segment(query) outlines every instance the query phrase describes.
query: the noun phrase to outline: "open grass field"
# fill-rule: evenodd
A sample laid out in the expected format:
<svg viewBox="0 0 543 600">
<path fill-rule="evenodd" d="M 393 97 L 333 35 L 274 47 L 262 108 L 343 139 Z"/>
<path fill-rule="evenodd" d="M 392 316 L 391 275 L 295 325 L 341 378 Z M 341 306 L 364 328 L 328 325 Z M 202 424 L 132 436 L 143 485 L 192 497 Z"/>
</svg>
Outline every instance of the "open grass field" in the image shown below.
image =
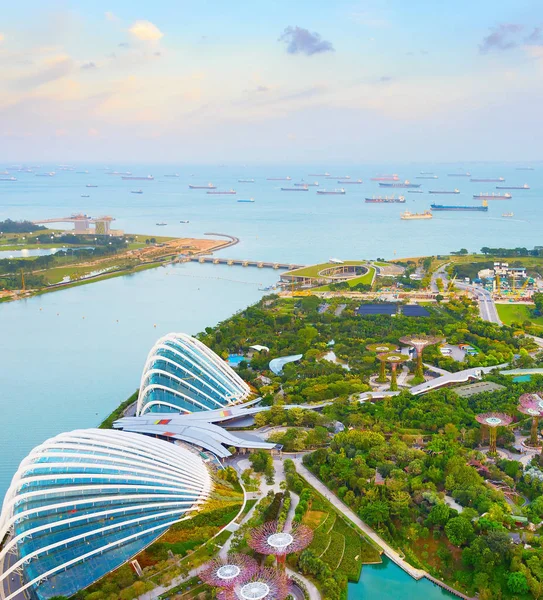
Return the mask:
<svg viewBox="0 0 543 600">
<path fill-rule="evenodd" d="M 315 265 L 312 265 L 295 270 L 289 272 L 289 274 L 297 276 L 310 277 L 318 277 L 320 271 L 324 269 L 329 268 L 336 266 L 342 266 L 332 263 L 328 262 Z M 344 262 L 343 266 L 355 265 L 355 266 L 362 265 L 366 265 L 368 261 L 353 261 L 349 260 Z"/>
<path fill-rule="evenodd" d="M 355 287 L 356 285 L 361 284 L 372 285 L 375 273 L 375 269 L 372 267 L 368 267 L 368 271 L 365 275 L 351 279 L 346 282 L 349 286 L 351 288 Z M 321 286 L 315 289 L 315 291 L 330 291 L 329 285 L 324 285 L 326 286 Z"/>
<path fill-rule="evenodd" d="M 533 309 L 533 305 L 516 304 L 510 303 L 512 304 L 496 304 L 496 308 L 500 318 L 504 324 L 509 325 L 514 322 L 518 323 L 522 323 L 527 320 L 531 321 L 536 326 L 543 328 L 543 317 L 533 317 L 531 313 Z"/>
</svg>

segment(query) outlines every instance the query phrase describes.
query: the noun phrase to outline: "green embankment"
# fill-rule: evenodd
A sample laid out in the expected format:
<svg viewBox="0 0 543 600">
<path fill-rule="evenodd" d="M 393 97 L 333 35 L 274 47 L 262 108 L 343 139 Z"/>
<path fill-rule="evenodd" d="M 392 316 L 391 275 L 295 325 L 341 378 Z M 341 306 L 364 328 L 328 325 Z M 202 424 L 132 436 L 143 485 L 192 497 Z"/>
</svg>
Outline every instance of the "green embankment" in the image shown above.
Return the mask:
<svg viewBox="0 0 543 600">
<path fill-rule="evenodd" d="M 518 323 L 522 323 L 525 321 L 531 321 L 533 325 L 543 328 L 543 316 L 535 317 L 532 316 L 533 305 L 516 304 L 510 303 L 512 304 L 496 304 L 497 311 L 500 318 L 504 324 L 509 325 L 514 322 Z"/>
<path fill-rule="evenodd" d="M 350 288 L 354 288 L 356 285 L 361 284 L 372 285 L 375 272 L 375 269 L 372 267 L 368 267 L 368 273 L 362 276 L 351 279 L 346 282 Z M 330 291 L 329 285 L 325 285 L 314 289 L 314 291 Z"/>
</svg>

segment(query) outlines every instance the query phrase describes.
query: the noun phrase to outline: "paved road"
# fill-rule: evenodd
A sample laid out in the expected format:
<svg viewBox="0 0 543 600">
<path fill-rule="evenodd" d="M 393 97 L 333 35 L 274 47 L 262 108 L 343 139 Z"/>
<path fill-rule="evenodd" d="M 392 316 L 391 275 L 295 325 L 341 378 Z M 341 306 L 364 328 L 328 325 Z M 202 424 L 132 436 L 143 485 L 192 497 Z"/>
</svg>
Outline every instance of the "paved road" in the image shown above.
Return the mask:
<svg viewBox="0 0 543 600">
<path fill-rule="evenodd" d="M 491 294 L 489 291 L 481 287 L 463 283 L 454 283 L 458 288 L 470 292 L 475 298 L 478 301 L 481 319 L 501 325 L 502 323 L 498 315 L 497 309 Z"/>
<path fill-rule="evenodd" d="M 439 289 L 437 284 L 437 280 L 440 279 L 443 281 L 443 290 L 446 291 L 448 276 L 445 270 L 450 263 L 445 263 L 434 272 L 431 277 L 430 286 L 432 293 L 438 293 Z"/>
<path fill-rule="evenodd" d="M 303 465 L 300 458 L 295 459 L 297 469 L 303 477 L 341 512 L 356 525 L 371 539 L 384 550 L 385 555 L 415 579 L 418 580 L 426 576 L 426 572 L 416 568 L 407 563 L 398 552 L 390 546 L 372 529 L 366 524 L 348 507 L 316 477 Z"/>
<path fill-rule="evenodd" d="M 25 592 L 18 591 L 23 584 L 19 574 L 14 573 L 0 584 L 0 600 L 8 599 L 12 600 L 28 600 Z M 19 559 L 14 554 L 7 554 L 4 559 L 0 564 L 0 572 L 3 572 Z"/>
</svg>

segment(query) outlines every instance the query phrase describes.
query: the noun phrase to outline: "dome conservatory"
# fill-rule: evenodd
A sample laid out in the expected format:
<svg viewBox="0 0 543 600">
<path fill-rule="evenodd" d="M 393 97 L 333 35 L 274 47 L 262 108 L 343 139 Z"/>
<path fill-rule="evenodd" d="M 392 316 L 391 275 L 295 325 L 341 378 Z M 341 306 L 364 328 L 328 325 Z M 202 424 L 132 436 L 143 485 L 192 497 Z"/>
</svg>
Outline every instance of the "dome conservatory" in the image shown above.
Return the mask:
<svg viewBox="0 0 543 600">
<path fill-rule="evenodd" d="M 188 413 L 218 409 L 242 401 L 250 395 L 250 388 L 224 360 L 195 338 L 182 333 L 171 333 L 159 339 L 149 354 L 143 372 L 137 404 L 137 416 L 150 412 L 163 413 Z"/>
<path fill-rule="evenodd" d="M 6 600 L 22 597 L 21 591 L 27 590 L 34 599 L 43 600 L 59 595 L 68 597 L 120 566 L 152 542 L 172 525 L 186 517 L 187 512 L 195 509 L 206 500 L 211 490 L 211 477 L 202 460 L 188 450 L 164 441 L 137 434 L 110 430 L 90 429 L 61 434 L 36 447 L 22 462 L 6 495 L 0 517 L 0 540 L 6 540 L 0 551 L 0 563 L 5 565 L 0 577 L 0 585 L 18 576 L 22 569 L 22 587 L 6 596 Z"/>
</svg>

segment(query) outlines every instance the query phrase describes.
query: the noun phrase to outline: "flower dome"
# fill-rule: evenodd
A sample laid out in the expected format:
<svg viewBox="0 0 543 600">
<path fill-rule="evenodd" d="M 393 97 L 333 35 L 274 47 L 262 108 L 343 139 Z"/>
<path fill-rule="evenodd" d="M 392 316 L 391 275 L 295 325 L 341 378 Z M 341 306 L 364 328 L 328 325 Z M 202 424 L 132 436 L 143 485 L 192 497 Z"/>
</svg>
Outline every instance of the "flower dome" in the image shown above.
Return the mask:
<svg viewBox="0 0 543 600">
<path fill-rule="evenodd" d="M 148 412 L 167 413 L 190 413 L 218 409 L 241 401 L 247 398 L 251 392 L 249 387 L 229 365 L 200 341 L 186 334 L 172 333 L 159 339 L 149 354 L 143 372 L 137 404 L 137 416 Z"/>
<path fill-rule="evenodd" d="M 42 600 L 59 595 L 70 596 L 117 568 L 150 544 L 173 524 L 183 519 L 207 499 L 212 487 L 210 474 L 200 458 L 186 449 L 164 441 L 137 434 L 111 430 L 87 429 L 60 434 L 37 447 L 23 460 L 7 492 L 0 517 L 0 540 L 8 536 L 0 552 L 0 564 L 4 563 L 4 570 L 0 575 L 0 583 L 15 576 L 22 569 L 22 586 L 5 599 L 20 598 L 22 590 L 29 590 L 32 597 Z"/>
</svg>

